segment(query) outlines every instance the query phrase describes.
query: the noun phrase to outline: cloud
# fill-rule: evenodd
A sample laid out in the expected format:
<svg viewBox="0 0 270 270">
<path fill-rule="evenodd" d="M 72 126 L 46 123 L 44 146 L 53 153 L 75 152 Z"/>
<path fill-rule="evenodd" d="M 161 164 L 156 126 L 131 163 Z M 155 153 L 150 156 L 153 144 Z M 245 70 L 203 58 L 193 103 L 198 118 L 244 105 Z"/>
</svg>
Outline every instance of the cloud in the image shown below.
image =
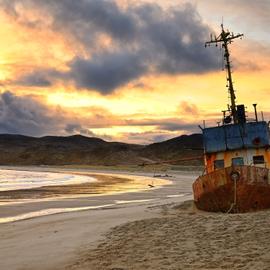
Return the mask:
<svg viewBox="0 0 270 270">
<path fill-rule="evenodd" d="M 70 35 L 68 38 L 74 37 L 83 43 L 95 42 L 96 37 L 101 33 L 106 33 L 116 39 L 123 40 L 129 40 L 134 36 L 135 28 L 135 23 L 128 13 L 121 10 L 115 1 L 101 0 L 64 0 L 60 1 L 50 0 L 1 0 L 1 4 L 5 11 L 25 25 L 33 28 L 48 27 L 48 20 L 52 29 Z M 32 14 L 36 14 L 34 21 L 33 17 L 25 17 L 23 12 L 31 10 Z"/>
<path fill-rule="evenodd" d="M 209 0 L 202 1 L 196 1 L 198 4 L 198 9 L 203 16 L 208 19 L 208 22 L 217 25 L 217 20 L 221 18 L 221 14 L 224 18 L 224 26 L 231 28 L 232 25 L 235 28 L 230 30 L 237 32 L 239 31 L 244 33 L 247 38 L 255 39 L 264 40 L 269 40 L 269 27 L 270 19 L 269 15 L 270 11 L 270 4 L 269 0 L 261 0 L 257 1 L 249 0 L 230 0 L 232 1 L 222 0 L 215 1 Z M 213 14 L 210 17 L 209 14 Z"/>
<path fill-rule="evenodd" d="M 150 144 L 167 140 L 172 138 L 176 136 L 175 134 L 172 134 L 161 131 L 147 131 L 149 132 L 135 133 L 137 132 L 125 133 L 122 134 L 123 140 L 124 140 L 130 143 L 139 144 Z"/>
<path fill-rule="evenodd" d="M 79 58 L 74 59 L 70 65 L 71 71 L 69 72 L 67 77 L 73 78 L 77 87 L 87 89 L 92 88 L 100 90 L 104 94 L 109 93 L 114 89 L 125 84 L 126 83 L 141 76 L 145 72 L 146 68 L 142 60 L 135 55 L 131 53 L 122 53 L 111 54 L 107 54 L 100 56 L 95 56 L 90 60 Z"/>
<path fill-rule="evenodd" d="M 49 83 L 51 78 L 74 83 L 77 88 L 81 88 L 98 91 L 103 94 L 107 94 L 128 83 L 148 74 L 170 74 L 201 73 L 218 68 L 217 59 L 214 53 L 207 50 L 203 46 L 205 39 L 211 31 L 202 21 L 194 6 L 189 4 L 176 5 L 171 8 L 165 9 L 156 4 L 141 3 L 134 5 L 129 5 L 125 8 L 121 8 L 115 1 L 97 0 L 80 0 L 74 1 L 70 0 L 56 1 L 30 0 L 26 1 L 18 0 L 1 1 L 7 14 L 16 18 L 18 23 L 22 23 L 33 28 L 40 28 L 42 18 L 38 17 L 36 26 L 32 19 L 30 24 L 22 14 L 24 10 L 32 10 L 44 19 L 44 27 L 49 27 L 53 30 L 65 36 L 68 42 L 74 42 L 74 48 L 78 44 L 84 47 L 83 57 L 78 51 L 72 62 L 66 64 L 70 71 L 65 72 L 45 73 L 36 72 L 25 77 L 22 83 L 42 84 Z M 103 47 L 103 36 L 110 40 L 110 46 Z M 45 21 L 50 21 L 49 26 Z M 37 78 L 32 76 L 36 74 Z"/>
<path fill-rule="evenodd" d="M 60 116 L 55 115 L 51 115 L 46 107 L 37 101 L 30 97 L 19 97 L 15 95 L 8 91 L 6 91 L 0 95 L 0 133 L 24 134 L 25 135 L 39 136 L 45 134 L 55 133 L 59 132 L 59 120 Z"/>
<path fill-rule="evenodd" d="M 157 127 L 158 130 L 173 131 L 181 131 L 187 133 L 198 132 L 198 125 L 194 124 L 171 122 L 164 123 Z"/>
<path fill-rule="evenodd" d="M 49 74 L 48 70 L 45 70 L 43 73 L 40 69 L 39 71 L 35 71 L 31 73 L 23 75 L 16 81 L 15 82 L 15 83 L 20 85 L 27 86 L 48 87 L 52 85 L 52 84 L 51 80 L 48 78 L 50 74 Z"/>
<path fill-rule="evenodd" d="M 88 130 L 83 128 L 81 125 L 82 124 L 74 123 L 68 123 L 65 128 L 65 131 L 69 134 L 78 134 L 93 135 L 93 133 Z"/>
<path fill-rule="evenodd" d="M 105 140 L 109 140 L 109 142 L 112 138 L 112 137 L 107 135 L 97 136 L 95 133 L 88 129 L 83 127 L 81 124 L 75 123 L 68 123 L 65 127 L 65 131 L 67 135 L 75 135 L 79 134 L 90 137 L 98 137 Z"/>
<path fill-rule="evenodd" d="M 240 22 L 241 21 L 242 21 L 246 23 L 242 16 L 240 18 L 239 14 L 247 16 L 247 14 L 250 21 L 261 24 L 263 22 L 269 21 L 270 4 L 268 0 L 252 1 L 254 0 L 230 0 L 232 1 L 221 0 L 213 2 L 208 0 L 209 1 L 205 1 L 207 6 L 210 10 L 215 9 L 221 9 L 227 14 L 231 14 L 230 18 L 233 17 L 238 17 Z M 233 10 L 238 12 L 234 14 L 232 12 Z M 266 25 L 262 25 L 267 29 L 268 28 Z M 225 21 L 226 23 L 226 19 L 225 17 Z M 208 5 L 211 4 L 210 6 Z"/>
<path fill-rule="evenodd" d="M 20 97 L 8 91 L 6 91 L 0 94 L 0 133 L 20 134 L 32 136 L 57 135 L 68 135 L 81 134 L 87 136 L 95 137 L 97 135 L 88 128 L 91 127 L 91 123 L 87 122 L 88 119 L 77 119 L 77 115 L 72 115 L 58 107 L 48 107 L 44 104 L 30 96 Z M 108 122 L 104 123 L 105 122 L 97 123 L 100 119 L 98 115 L 90 116 L 90 122 L 93 122 L 93 127 L 104 127 L 108 125 Z M 109 136 L 102 136 L 102 138 L 109 139 Z M 94 112 L 95 114 L 95 107 Z"/>
<path fill-rule="evenodd" d="M 199 111 L 198 107 L 194 104 L 190 103 L 186 101 L 185 101 L 181 102 L 181 103 L 179 107 L 179 110 L 180 114 L 184 115 L 193 116 L 197 116 L 199 115 Z"/>
<path fill-rule="evenodd" d="M 48 107 L 44 104 L 30 96 L 20 97 L 8 91 L 0 94 L 0 133 L 20 134 L 39 137 L 46 135 L 69 135 L 80 134 L 92 137 L 99 137 L 105 140 L 112 141 L 118 141 L 119 140 L 132 143 L 140 143 L 145 144 L 163 140 L 185 133 L 192 133 L 198 131 L 197 125 L 192 123 L 188 123 L 180 119 L 172 118 L 158 119 L 124 120 L 122 116 L 116 116 L 101 108 L 89 108 L 90 114 L 85 117 L 78 118 L 78 115 L 71 114 L 59 108 Z M 125 127 L 128 132 L 129 127 L 142 127 L 142 131 L 137 133 L 127 132 L 123 132 L 114 136 L 105 133 L 97 136 L 95 132 L 98 129 L 108 129 L 108 127 Z M 152 127 L 152 130 L 145 132 L 143 127 Z M 94 133 L 91 129 L 95 129 Z"/>
<path fill-rule="evenodd" d="M 196 123 L 188 122 L 178 118 L 162 118 L 160 119 L 151 119 L 131 120 L 126 120 L 126 125 L 129 126 L 151 126 L 155 127 L 155 130 L 164 131 L 180 131 L 189 133 L 198 131 L 198 126 Z"/>
</svg>

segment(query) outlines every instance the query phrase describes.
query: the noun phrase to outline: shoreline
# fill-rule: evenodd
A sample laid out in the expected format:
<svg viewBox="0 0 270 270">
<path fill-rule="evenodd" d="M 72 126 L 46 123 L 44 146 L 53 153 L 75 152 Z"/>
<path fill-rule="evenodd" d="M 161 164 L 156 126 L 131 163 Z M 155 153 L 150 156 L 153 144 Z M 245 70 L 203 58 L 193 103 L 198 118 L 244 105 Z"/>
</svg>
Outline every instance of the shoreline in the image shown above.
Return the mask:
<svg viewBox="0 0 270 270">
<path fill-rule="evenodd" d="M 192 173 L 176 173 L 171 179 L 173 183 L 158 189 L 151 189 L 140 191 L 127 193 L 111 194 L 100 196 L 69 198 L 62 199 L 58 201 L 49 201 L 6 206 L 1 206 L 2 214 L 8 214 L 13 213 L 14 215 L 26 212 L 30 212 L 53 208 L 85 207 L 89 206 L 98 207 L 103 204 L 104 207 L 82 211 L 65 213 L 54 215 L 44 216 L 10 223 L 0 224 L 0 243 L 1 247 L 0 258 L 3 269 L 28 269 L 26 270 L 37 269 L 45 270 L 52 269 L 66 269 L 66 267 L 76 261 L 80 255 L 80 251 L 97 246 L 99 242 L 112 227 L 118 226 L 132 221 L 156 217 L 160 214 L 156 207 L 161 205 L 184 201 L 192 198 L 191 187 L 191 183 L 197 175 Z M 142 173 L 141 175 L 150 176 L 150 174 Z"/>
<path fill-rule="evenodd" d="M 92 178 L 97 181 L 86 181 L 82 183 L 74 184 L 52 185 L 49 186 L 45 185 L 40 187 L 36 187 L 24 189 L 4 190 L 0 190 L 0 200 L 11 199 L 27 199 L 32 197 L 36 199 L 45 198 L 66 198 L 63 196 L 72 195 L 73 198 L 77 195 L 91 196 L 115 194 L 126 192 L 138 192 L 149 189 L 148 188 L 153 181 L 155 186 L 150 186 L 153 188 L 159 188 L 165 185 L 171 184 L 171 181 L 161 176 L 157 177 L 151 177 L 145 174 L 133 174 L 129 172 L 111 172 L 89 171 L 84 171 L 80 172 L 79 169 L 70 171 L 62 168 L 53 168 L 45 170 L 35 166 L 33 171 L 43 173 L 41 172 L 60 174 L 82 176 Z M 31 169 L 18 167 L 5 168 L 11 171 L 31 171 Z"/>
<path fill-rule="evenodd" d="M 170 185 L 171 181 L 158 178 L 154 179 L 148 176 L 141 176 L 128 174 L 110 173 L 85 172 L 73 171 L 66 172 L 68 171 L 60 170 L 59 174 L 65 173 L 66 174 L 88 177 L 95 179 L 96 181 L 75 184 L 46 186 L 24 189 L 20 189 L 0 191 L 0 223 L 4 223 L 33 218 L 45 215 L 55 214 L 79 211 L 83 211 L 91 209 L 97 209 L 106 207 L 108 204 L 95 205 L 80 205 L 75 207 L 72 205 L 57 207 L 51 204 L 57 204 L 69 200 L 88 200 L 95 197 L 112 195 L 133 193 L 146 191 L 150 188 L 154 190 L 166 185 Z M 38 208 L 27 207 L 27 205 L 39 205 Z M 45 202 L 51 203 L 50 208 L 46 207 Z M 121 202 L 116 201 L 112 205 L 112 202 L 108 205 L 112 206 Z M 21 211 L 14 211 L 18 206 Z M 155 186 L 150 185 L 154 180 Z M 54 168 L 53 173 L 58 173 Z M 50 168 L 49 173 L 53 172 Z M 35 171 L 39 171 L 37 167 Z"/>
</svg>

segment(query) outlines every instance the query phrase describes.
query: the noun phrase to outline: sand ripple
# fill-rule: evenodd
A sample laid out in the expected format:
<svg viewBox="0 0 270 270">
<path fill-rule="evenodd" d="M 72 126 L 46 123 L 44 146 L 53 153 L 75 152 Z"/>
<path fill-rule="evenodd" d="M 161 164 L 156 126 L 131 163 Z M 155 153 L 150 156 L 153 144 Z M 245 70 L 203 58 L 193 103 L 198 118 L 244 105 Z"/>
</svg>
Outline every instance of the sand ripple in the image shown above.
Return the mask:
<svg viewBox="0 0 270 270">
<path fill-rule="evenodd" d="M 255 213 L 231 215 L 200 212 L 196 211 L 192 208 L 191 202 L 187 202 L 183 205 L 175 208 L 167 207 L 163 207 L 161 217 L 133 222 L 125 225 L 114 228 L 111 232 L 107 234 L 106 241 L 101 242 L 96 249 L 87 250 L 82 252 L 76 264 L 67 267 L 67 269 L 118 270 L 161 269 L 168 269 L 172 270 L 183 269 L 270 269 L 270 211 L 263 211 Z"/>
</svg>

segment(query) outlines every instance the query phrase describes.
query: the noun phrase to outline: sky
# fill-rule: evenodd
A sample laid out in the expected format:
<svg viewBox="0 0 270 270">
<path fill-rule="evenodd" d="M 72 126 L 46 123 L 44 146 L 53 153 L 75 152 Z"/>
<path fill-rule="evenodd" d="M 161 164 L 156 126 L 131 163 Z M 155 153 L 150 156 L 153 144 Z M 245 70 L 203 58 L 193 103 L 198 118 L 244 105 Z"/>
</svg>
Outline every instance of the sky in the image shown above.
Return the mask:
<svg viewBox="0 0 270 270">
<path fill-rule="evenodd" d="M 249 0 L 188 0 L 135 0 L 0 0 L 0 133 L 20 134 L 39 137 L 48 135 L 67 136 L 78 134 L 91 137 L 99 137 L 108 141 L 120 141 L 130 143 L 148 144 L 161 141 L 185 134 L 198 133 L 204 119 L 208 126 L 215 125 L 222 117 L 221 111 L 227 108 L 228 94 L 226 87 L 226 74 L 223 69 L 222 50 L 218 47 L 205 48 L 204 43 L 210 39 L 210 33 L 219 34 L 222 20 L 225 28 L 235 33 L 243 33 L 245 38 L 234 41 L 230 48 L 237 103 L 246 105 L 248 118 L 253 118 L 252 103 L 258 103 L 259 112 L 263 111 L 266 118 L 270 115 L 270 107 L 268 101 L 270 94 L 270 37 L 269 33 L 270 19 L 270 0 L 253 1 Z"/>
</svg>

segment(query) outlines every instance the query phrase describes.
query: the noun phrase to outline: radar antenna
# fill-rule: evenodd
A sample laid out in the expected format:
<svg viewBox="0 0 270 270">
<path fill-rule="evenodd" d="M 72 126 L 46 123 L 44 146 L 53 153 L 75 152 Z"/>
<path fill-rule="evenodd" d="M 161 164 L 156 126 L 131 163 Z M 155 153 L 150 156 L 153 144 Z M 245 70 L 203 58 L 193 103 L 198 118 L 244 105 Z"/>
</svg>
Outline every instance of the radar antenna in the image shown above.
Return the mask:
<svg viewBox="0 0 270 270">
<path fill-rule="evenodd" d="M 230 109 L 233 120 L 234 123 L 238 123 L 237 111 L 236 106 L 236 99 L 234 87 L 233 88 L 232 71 L 230 57 L 229 48 L 228 50 L 228 45 L 231 44 L 234 39 L 243 37 L 243 34 L 238 34 L 234 35 L 234 34 L 227 30 L 225 31 L 222 22 L 221 27 L 221 33 L 219 36 L 215 36 L 213 37 L 211 33 L 210 38 L 211 40 L 205 43 L 205 47 L 209 46 L 212 44 L 218 45 L 218 43 L 221 43 L 224 50 L 224 59 L 226 60 L 226 64 L 225 67 L 227 71 L 227 79 L 228 83 L 227 85 L 229 92 L 231 104 L 230 105 Z"/>
</svg>

